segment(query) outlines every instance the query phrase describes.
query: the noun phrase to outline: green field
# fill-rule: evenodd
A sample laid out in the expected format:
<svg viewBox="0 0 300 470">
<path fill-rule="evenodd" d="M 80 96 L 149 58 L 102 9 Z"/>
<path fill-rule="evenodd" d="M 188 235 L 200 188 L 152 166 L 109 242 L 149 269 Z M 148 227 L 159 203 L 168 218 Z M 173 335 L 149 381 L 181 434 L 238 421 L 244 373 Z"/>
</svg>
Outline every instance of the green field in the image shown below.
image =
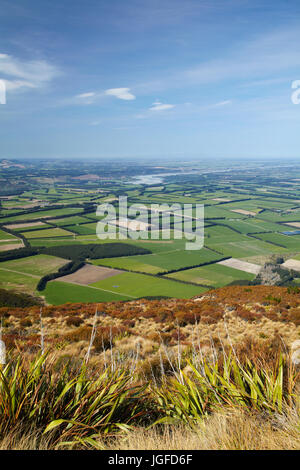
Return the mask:
<svg viewBox="0 0 300 470">
<path fill-rule="evenodd" d="M 0 267 L 0 288 L 7 289 L 12 289 L 17 291 L 22 292 L 28 293 L 35 296 L 35 290 L 40 277 L 38 276 L 27 274 L 20 274 L 22 273 L 7 270 Z"/>
<path fill-rule="evenodd" d="M 4 269 L 18 272 L 23 273 L 35 275 L 40 277 L 55 271 L 60 267 L 67 263 L 69 261 L 64 259 L 53 256 L 41 254 L 37 255 L 18 259 L 6 261 L 1 262 L 0 269 Z"/>
<path fill-rule="evenodd" d="M 264 220 L 266 220 L 276 222 L 294 222 L 292 221 L 300 222 L 300 211 L 299 209 L 296 211 L 288 212 L 282 211 L 284 212 L 275 212 L 268 210 L 264 211 L 256 217 L 262 218 Z"/>
<path fill-rule="evenodd" d="M 5 231 L 1 230 L 0 231 L 0 241 L 6 240 L 17 241 L 17 238 L 13 235 Z"/>
<path fill-rule="evenodd" d="M 94 260 L 93 264 L 99 264 L 107 266 L 122 268 L 136 271 L 156 274 L 160 272 L 165 272 L 187 267 L 203 264 L 221 259 L 223 256 L 205 248 L 200 249 L 202 250 L 189 251 L 180 249 L 146 255 L 131 256 L 129 257 L 113 258 L 102 260 Z"/>
<path fill-rule="evenodd" d="M 72 214 L 81 212 L 83 209 L 79 208 L 64 208 L 62 209 L 53 209 L 45 210 L 41 211 L 41 210 L 20 215 L 6 218 L 6 217 L 0 219 L 1 223 L 13 223 L 16 221 L 21 221 L 41 219 L 46 218 L 66 215 L 70 215 Z"/>
<path fill-rule="evenodd" d="M 45 255 L 37 255 L 29 257 L 6 261 L 0 263 L 0 288 L 12 289 L 37 295 L 36 287 L 41 277 L 47 274 L 58 271 L 57 270 L 69 261 L 57 257 Z"/>
<path fill-rule="evenodd" d="M 47 219 L 46 222 L 48 222 L 58 226 L 66 226 L 84 223 L 88 223 L 90 221 L 84 217 L 80 216 L 71 216 L 71 217 L 55 219 Z"/>
<path fill-rule="evenodd" d="M 260 234 L 256 236 L 262 240 L 277 244 L 282 245 L 288 250 L 295 251 L 299 251 L 300 249 L 300 235 L 295 235 L 291 236 L 278 233 L 268 233 L 264 234 Z"/>
<path fill-rule="evenodd" d="M 66 229 L 68 229 L 72 231 L 77 233 L 79 235 L 92 235 L 96 236 L 96 229 L 97 223 L 89 222 L 91 223 L 80 224 L 74 225 L 70 225 L 66 226 Z"/>
<path fill-rule="evenodd" d="M 205 266 L 191 269 L 187 270 L 181 271 L 167 275 L 168 278 L 176 279 L 180 280 L 207 285 L 213 287 L 221 287 L 229 284 L 234 281 L 245 280 L 253 280 L 255 277 L 255 275 L 239 270 L 218 264 L 212 264 Z"/>
<path fill-rule="evenodd" d="M 282 225 L 270 222 L 267 222 L 253 217 L 241 220 L 236 220 L 232 221 L 228 220 L 222 221 L 222 225 L 223 224 L 231 228 L 235 229 L 244 234 L 250 233 L 254 233 L 275 231 L 282 231 Z"/>
<path fill-rule="evenodd" d="M 135 298 L 147 296 L 164 296 L 180 298 L 188 298 L 199 294 L 205 291 L 204 288 L 178 282 L 153 276 L 149 276 L 142 274 L 127 272 L 99 281 L 92 286 L 124 295 L 129 295 Z"/>
<path fill-rule="evenodd" d="M 215 243 L 210 241 L 207 245 L 213 249 L 217 250 L 225 256 L 230 256 L 236 258 L 247 258 L 260 255 L 268 255 L 270 256 L 274 253 L 282 253 L 286 252 L 286 249 L 269 243 L 258 240 L 253 239 L 244 237 L 244 238 L 236 241 L 224 243 Z"/>
<path fill-rule="evenodd" d="M 73 234 L 70 232 L 61 228 L 52 228 L 48 229 L 36 230 L 25 232 L 19 232 L 23 234 L 27 239 L 46 238 L 52 238 L 59 237 L 72 236 L 73 238 Z"/>
<path fill-rule="evenodd" d="M 52 281 L 47 283 L 46 289 L 42 293 L 45 297 L 47 303 L 54 305 L 59 305 L 68 302 L 75 303 L 102 302 L 128 300 L 133 299 L 125 295 L 120 295 L 87 286 L 76 285 L 68 283 L 57 281 Z"/>
</svg>

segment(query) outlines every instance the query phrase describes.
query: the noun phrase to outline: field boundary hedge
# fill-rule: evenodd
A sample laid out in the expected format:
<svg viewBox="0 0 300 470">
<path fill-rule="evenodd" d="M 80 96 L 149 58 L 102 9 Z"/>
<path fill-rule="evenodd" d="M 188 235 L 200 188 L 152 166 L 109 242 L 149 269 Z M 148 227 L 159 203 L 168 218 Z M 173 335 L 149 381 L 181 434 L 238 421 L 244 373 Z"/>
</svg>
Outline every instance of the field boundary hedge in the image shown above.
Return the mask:
<svg viewBox="0 0 300 470">
<path fill-rule="evenodd" d="M 38 291 L 42 291 L 45 289 L 48 282 L 49 281 L 71 274 L 75 272 L 85 265 L 84 261 L 77 260 L 76 261 L 72 261 L 62 266 L 57 272 L 53 273 L 51 273 L 42 277 L 39 281 L 36 288 Z"/>
</svg>

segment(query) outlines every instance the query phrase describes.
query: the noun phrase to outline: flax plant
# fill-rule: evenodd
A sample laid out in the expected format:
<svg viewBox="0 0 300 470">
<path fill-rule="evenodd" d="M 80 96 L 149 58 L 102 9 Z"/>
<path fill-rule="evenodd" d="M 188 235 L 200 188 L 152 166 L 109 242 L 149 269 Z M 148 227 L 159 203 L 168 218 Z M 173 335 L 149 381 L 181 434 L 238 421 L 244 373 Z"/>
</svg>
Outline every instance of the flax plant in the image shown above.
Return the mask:
<svg viewBox="0 0 300 470">
<path fill-rule="evenodd" d="M 230 353 L 228 356 L 211 363 L 203 359 L 201 366 L 189 362 L 190 374 L 182 371 L 170 379 L 164 381 L 161 387 L 152 387 L 152 392 L 156 399 L 157 406 L 162 416 L 159 422 L 172 422 L 183 421 L 188 424 L 193 424 L 215 411 L 225 407 L 237 408 L 270 414 L 275 413 L 283 413 L 286 408 L 294 403 L 297 397 L 295 391 L 297 375 L 295 369 L 289 359 L 281 354 L 276 365 L 273 370 L 265 367 L 260 367 L 249 360 L 243 365 Z"/>
<path fill-rule="evenodd" d="M 131 377 L 125 370 L 119 370 L 113 373 L 108 369 L 96 377 L 90 377 L 84 364 L 78 372 L 71 371 L 67 364 L 59 372 L 55 369 L 54 364 L 46 353 L 38 356 L 28 364 L 21 356 L 16 360 L 10 359 L 0 372 L 0 437 L 4 436 L 12 429 L 18 427 L 44 429 L 46 433 L 50 432 L 56 446 L 63 440 L 71 445 L 87 442 L 94 436 L 103 435 L 122 429 L 128 429 L 133 422 L 138 422 L 143 416 L 147 414 L 144 393 L 146 385 L 140 386 L 130 385 Z"/>
</svg>

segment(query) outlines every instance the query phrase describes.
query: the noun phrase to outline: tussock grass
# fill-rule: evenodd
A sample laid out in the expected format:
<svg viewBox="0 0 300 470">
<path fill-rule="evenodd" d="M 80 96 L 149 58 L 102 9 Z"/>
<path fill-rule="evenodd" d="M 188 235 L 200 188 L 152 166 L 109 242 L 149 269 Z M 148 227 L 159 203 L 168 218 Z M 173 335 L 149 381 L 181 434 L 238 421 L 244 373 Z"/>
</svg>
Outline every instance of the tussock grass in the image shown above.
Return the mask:
<svg viewBox="0 0 300 470">
<path fill-rule="evenodd" d="M 280 420 L 275 417 L 273 421 L 268 420 L 258 415 L 246 413 L 239 409 L 230 409 L 214 413 L 193 429 L 184 425 L 167 425 L 160 428 L 156 427 L 150 429 L 138 428 L 114 439 L 102 444 L 104 449 L 109 450 L 227 450 L 300 450 L 300 442 L 299 419 L 296 413 L 291 413 Z"/>
</svg>

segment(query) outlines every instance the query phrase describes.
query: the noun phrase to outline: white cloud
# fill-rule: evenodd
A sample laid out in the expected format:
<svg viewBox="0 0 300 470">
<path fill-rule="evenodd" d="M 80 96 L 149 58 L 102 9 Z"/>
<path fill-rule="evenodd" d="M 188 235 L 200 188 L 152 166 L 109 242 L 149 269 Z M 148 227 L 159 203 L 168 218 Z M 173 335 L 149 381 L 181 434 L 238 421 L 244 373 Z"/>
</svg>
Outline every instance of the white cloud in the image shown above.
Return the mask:
<svg viewBox="0 0 300 470">
<path fill-rule="evenodd" d="M 0 76 L 6 83 L 7 90 L 28 89 L 39 88 L 45 85 L 61 73 L 57 67 L 48 63 L 45 61 L 39 61 L 35 60 L 31 61 L 27 61 L 21 60 L 7 54 L 0 53 Z"/>
<path fill-rule="evenodd" d="M 168 104 L 164 104 L 158 101 L 157 101 L 152 104 L 152 105 L 149 109 L 152 111 L 162 111 L 174 108 L 175 106 L 176 105 Z"/>
<path fill-rule="evenodd" d="M 210 106 L 213 107 L 221 107 L 226 106 L 232 104 L 232 101 L 230 100 L 226 100 L 219 102 L 212 105 Z"/>
<path fill-rule="evenodd" d="M 105 92 L 106 95 L 110 95 L 122 100 L 134 100 L 136 97 L 131 93 L 130 92 L 130 88 L 114 88 L 112 89 L 107 89 Z"/>
<path fill-rule="evenodd" d="M 133 94 L 129 92 L 130 88 L 116 88 L 114 89 L 108 89 L 103 91 L 90 92 L 86 92 L 78 94 L 70 98 L 63 100 L 63 104 L 76 105 L 87 105 L 94 104 L 100 101 L 104 98 L 108 96 L 113 96 L 119 99 L 124 100 L 133 100 L 136 98 Z"/>
<path fill-rule="evenodd" d="M 95 96 L 95 92 L 86 92 L 88 93 L 84 93 L 76 95 L 77 98 L 88 98 L 93 97 Z"/>
</svg>

